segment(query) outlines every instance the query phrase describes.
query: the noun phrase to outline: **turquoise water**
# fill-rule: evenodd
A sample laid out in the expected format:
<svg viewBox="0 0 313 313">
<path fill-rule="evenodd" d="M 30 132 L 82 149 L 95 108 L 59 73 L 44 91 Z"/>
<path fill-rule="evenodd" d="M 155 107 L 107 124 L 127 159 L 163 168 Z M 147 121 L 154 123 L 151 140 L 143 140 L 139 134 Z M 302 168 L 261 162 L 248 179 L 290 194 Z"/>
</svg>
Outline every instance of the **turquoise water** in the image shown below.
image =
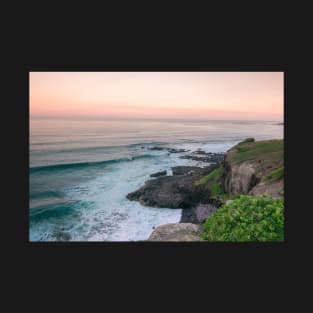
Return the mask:
<svg viewBox="0 0 313 313">
<path fill-rule="evenodd" d="M 127 200 L 126 195 L 143 185 L 151 173 L 166 169 L 170 174 L 172 165 L 191 165 L 204 166 L 200 162 L 179 158 L 180 154 L 169 154 L 165 151 L 154 151 L 147 148 L 154 146 L 162 146 L 195 150 L 200 148 L 208 152 L 223 152 L 247 137 L 253 137 L 257 140 L 279 138 L 283 138 L 283 126 L 277 125 L 277 121 L 180 121 L 108 120 L 30 119 L 30 193 L 29 197 L 30 241 L 132 241 L 147 239 L 153 228 L 162 224 L 180 221 L 181 210 L 144 207 L 137 202 Z"/>
</svg>

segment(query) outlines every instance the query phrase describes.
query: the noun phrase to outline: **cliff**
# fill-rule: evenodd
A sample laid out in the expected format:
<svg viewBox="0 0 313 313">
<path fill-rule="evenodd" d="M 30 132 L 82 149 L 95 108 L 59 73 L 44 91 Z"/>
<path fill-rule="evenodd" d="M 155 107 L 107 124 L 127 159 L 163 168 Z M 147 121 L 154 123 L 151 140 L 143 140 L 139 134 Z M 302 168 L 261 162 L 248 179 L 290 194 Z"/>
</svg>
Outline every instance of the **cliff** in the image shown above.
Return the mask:
<svg viewBox="0 0 313 313">
<path fill-rule="evenodd" d="M 249 139 L 238 144 L 229 150 L 228 149 L 224 164 L 223 181 L 223 185 L 225 192 L 231 195 L 245 194 L 256 195 L 266 194 L 274 198 L 278 198 L 283 196 L 284 188 L 284 183 L 283 179 L 284 173 L 284 164 L 283 160 L 284 152 L 283 150 L 284 146 L 283 140 L 254 141 L 253 139 Z"/>
</svg>

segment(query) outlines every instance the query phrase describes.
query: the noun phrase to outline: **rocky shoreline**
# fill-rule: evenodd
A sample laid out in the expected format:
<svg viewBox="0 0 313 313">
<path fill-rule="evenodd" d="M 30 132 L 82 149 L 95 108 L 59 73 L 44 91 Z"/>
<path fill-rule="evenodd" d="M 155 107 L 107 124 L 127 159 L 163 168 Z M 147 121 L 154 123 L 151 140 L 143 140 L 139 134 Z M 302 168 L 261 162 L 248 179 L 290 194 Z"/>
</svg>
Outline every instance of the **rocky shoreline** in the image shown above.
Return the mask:
<svg viewBox="0 0 313 313">
<path fill-rule="evenodd" d="M 127 197 L 130 200 L 134 200 L 138 201 L 143 205 L 162 208 L 182 209 L 189 208 L 201 202 L 208 203 L 209 199 L 209 195 L 203 186 L 197 186 L 195 183 L 205 175 L 211 172 L 217 165 L 211 165 L 203 168 L 199 167 L 181 166 L 172 168 L 173 175 L 162 176 L 145 182 L 144 186 L 133 192 L 128 194 Z"/>
<path fill-rule="evenodd" d="M 199 149 L 191 152 L 183 149 L 176 149 L 165 147 L 151 147 L 150 150 L 165 150 L 169 153 L 189 153 L 179 157 L 185 159 L 191 159 L 209 164 L 203 167 L 195 166 L 180 166 L 172 167 L 172 175 L 168 175 L 166 170 L 150 174 L 151 179 L 145 182 L 144 186 L 135 191 L 128 194 L 127 198 L 132 201 L 139 201 L 142 205 L 163 208 L 182 209 L 182 215 L 179 223 L 161 225 L 154 230 L 147 241 L 202 241 L 200 236 L 202 225 L 209 216 L 213 213 L 224 203 L 216 193 L 232 195 L 239 194 L 250 194 L 254 195 L 267 193 L 274 197 L 281 196 L 280 193 L 283 187 L 283 181 L 268 182 L 266 178 L 270 172 L 271 168 L 281 166 L 276 162 L 272 163 L 265 159 L 260 158 L 245 160 L 238 162 L 233 162 L 233 154 L 237 157 L 240 152 L 245 151 L 246 147 L 255 145 L 253 138 L 248 138 L 232 148 L 225 153 L 216 153 L 206 152 Z"/>
<path fill-rule="evenodd" d="M 217 168 L 225 160 L 225 153 L 216 153 L 206 152 L 199 149 L 179 158 L 190 159 L 209 164 L 203 167 L 195 166 L 180 166 L 172 167 L 172 175 L 168 175 L 167 171 L 163 170 L 150 175 L 151 179 L 145 182 L 144 186 L 135 191 L 128 194 L 127 198 L 132 201 L 139 201 L 142 205 L 163 208 L 182 209 L 182 215 L 179 223 L 161 225 L 154 230 L 148 240 L 155 241 L 201 241 L 199 234 L 202 229 L 201 225 L 209 215 L 213 213 L 222 204 L 218 200 L 210 198 L 210 194 L 206 188 L 201 185 L 197 185 L 197 181 Z M 190 152 L 183 149 L 176 149 L 165 147 L 151 147 L 150 150 L 165 150 L 171 153 Z"/>
</svg>

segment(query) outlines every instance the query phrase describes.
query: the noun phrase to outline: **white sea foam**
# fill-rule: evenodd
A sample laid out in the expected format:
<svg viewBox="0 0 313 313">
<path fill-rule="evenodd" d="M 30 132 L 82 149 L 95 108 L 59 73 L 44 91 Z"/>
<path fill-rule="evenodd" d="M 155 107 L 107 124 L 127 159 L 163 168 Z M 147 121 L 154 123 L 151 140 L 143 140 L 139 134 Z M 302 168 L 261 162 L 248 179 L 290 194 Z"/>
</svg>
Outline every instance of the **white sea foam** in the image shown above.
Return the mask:
<svg viewBox="0 0 313 313">
<path fill-rule="evenodd" d="M 134 160 L 131 165 L 126 162 L 110 165 L 112 171 L 80 185 L 80 188 L 74 188 L 66 194 L 70 199 L 91 201 L 95 204 L 92 209 L 81 209 L 81 222 L 84 226 L 84 231 L 79 227 L 75 227 L 71 230 L 72 240 L 105 241 L 124 241 L 143 240 L 147 239 L 154 227 L 167 223 L 179 222 L 181 215 L 181 209 L 154 208 L 142 206 L 138 201 L 129 201 L 126 197 L 127 194 L 137 189 L 143 185 L 145 180 L 150 179 L 149 175 L 154 172 L 165 169 L 170 172 L 171 166 L 187 164 L 191 165 L 196 163 L 194 161 L 180 159 L 172 154 L 169 156 L 165 153 L 157 153 L 161 156 L 156 160 Z M 85 193 L 81 193 L 81 189 L 85 190 Z"/>
</svg>

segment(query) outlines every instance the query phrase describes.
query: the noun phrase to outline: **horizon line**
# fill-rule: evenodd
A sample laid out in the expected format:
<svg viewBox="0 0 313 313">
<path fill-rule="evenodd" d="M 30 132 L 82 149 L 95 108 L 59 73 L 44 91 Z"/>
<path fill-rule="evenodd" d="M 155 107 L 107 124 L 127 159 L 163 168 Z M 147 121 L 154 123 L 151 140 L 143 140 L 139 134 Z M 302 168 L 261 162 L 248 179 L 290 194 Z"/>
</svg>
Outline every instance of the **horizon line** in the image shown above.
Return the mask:
<svg viewBox="0 0 313 313">
<path fill-rule="evenodd" d="M 73 116 L 65 116 L 67 115 L 62 116 L 54 115 L 55 116 L 49 115 L 29 115 L 29 119 L 78 119 L 83 120 L 81 119 L 105 120 L 112 119 L 119 120 L 117 119 L 126 120 L 196 120 L 201 121 L 199 120 L 206 121 L 267 121 L 280 122 L 284 122 L 284 117 L 281 119 L 275 119 L 263 118 L 257 119 L 241 118 L 243 119 L 237 118 L 234 119 L 230 118 L 210 118 L 188 117 L 146 117 L 134 116 L 130 117 L 122 116 L 77 116 L 79 115 Z"/>
</svg>

